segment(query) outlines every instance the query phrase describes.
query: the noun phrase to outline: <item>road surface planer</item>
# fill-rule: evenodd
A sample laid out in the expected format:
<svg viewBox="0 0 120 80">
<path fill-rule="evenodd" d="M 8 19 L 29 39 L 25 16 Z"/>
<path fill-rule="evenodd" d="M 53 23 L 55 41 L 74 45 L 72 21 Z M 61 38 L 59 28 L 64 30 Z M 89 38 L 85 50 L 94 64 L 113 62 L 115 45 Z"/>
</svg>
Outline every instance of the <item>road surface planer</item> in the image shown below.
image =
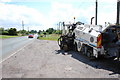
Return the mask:
<svg viewBox="0 0 120 80">
<path fill-rule="evenodd" d="M 116 59 L 119 60 L 120 58 L 120 24 L 119 26 L 120 22 L 120 14 L 119 16 L 120 12 L 120 1 L 118 0 L 117 3 L 117 20 L 115 25 L 111 25 L 111 24 L 103 26 L 99 25 L 97 25 L 97 0 L 96 1 L 96 16 L 95 25 L 90 24 L 90 25 L 85 24 L 81 22 L 67 23 L 63 22 L 62 30 L 62 34 L 58 40 L 58 44 L 62 50 L 67 51 L 72 50 L 79 51 L 79 52 L 84 54 L 91 58 L 107 57 L 111 57 Z"/>
<path fill-rule="evenodd" d="M 58 40 L 58 44 L 60 47 L 60 49 L 62 49 L 66 51 L 73 50 L 78 51 L 86 55 L 91 58 L 95 57 L 96 58 L 103 56 L 112 57 L 119 59 L 120 57 L 120 26 L 115 25 L 111 25 L 103 27 L 98 25 L 86 25 L 80 22 L 75 23 L 71 24 L 63 23 L 63 25 L 62 34 Z"/>
</svg>

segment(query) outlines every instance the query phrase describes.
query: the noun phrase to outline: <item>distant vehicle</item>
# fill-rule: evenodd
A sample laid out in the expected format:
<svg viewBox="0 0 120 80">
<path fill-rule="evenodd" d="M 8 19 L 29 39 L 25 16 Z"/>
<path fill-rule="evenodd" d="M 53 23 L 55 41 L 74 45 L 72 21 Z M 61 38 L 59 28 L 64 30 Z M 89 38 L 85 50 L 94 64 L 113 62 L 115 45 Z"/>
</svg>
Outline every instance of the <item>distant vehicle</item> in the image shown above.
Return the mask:
<svg viewBox="0 0 120 80">
<path fill-rule="evenodd" d="M 29 38 L 33 38 L 34 37 L 33 34 L 29 34 L 28 37 Z"/>
</svg>

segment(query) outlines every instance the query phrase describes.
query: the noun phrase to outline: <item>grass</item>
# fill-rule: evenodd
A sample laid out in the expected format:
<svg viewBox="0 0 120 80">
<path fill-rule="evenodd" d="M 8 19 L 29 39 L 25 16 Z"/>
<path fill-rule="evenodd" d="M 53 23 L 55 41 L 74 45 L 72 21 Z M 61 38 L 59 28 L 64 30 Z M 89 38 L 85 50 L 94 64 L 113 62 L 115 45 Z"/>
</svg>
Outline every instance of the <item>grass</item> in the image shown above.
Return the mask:
<svg viewBox="0 0 120 80">
<path fill-rule="evenodd" d="M 19 36 L 15 36 L 5 35 L 0 35 L 0 39 L 5 39 L 10 38 L 17 37 Z"/>
<path fill-rule="evenodd" d="M 48 40 L 57 41 L 60 36 L 61 35 L 55 34 L 49 34 L 51 35 L 47 35 L 43 37 L 39 37 L 38 39 L 43 40 Z"/>
</svg>

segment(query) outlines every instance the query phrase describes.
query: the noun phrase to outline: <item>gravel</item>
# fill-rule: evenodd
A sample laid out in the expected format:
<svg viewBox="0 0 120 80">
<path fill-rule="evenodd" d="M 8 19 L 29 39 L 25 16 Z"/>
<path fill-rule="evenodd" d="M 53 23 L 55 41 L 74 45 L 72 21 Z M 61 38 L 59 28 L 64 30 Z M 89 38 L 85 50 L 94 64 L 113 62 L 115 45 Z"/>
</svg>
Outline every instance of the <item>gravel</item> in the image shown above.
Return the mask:
<svg viewBox="0 0 120 80">
<path fill-rule="evenodd" d="M 37 39 L 32 42 L 32 43 L 28 45 L 11 57 L 6 60 L 2 63 L 2 77 L 5 78 L 118 78 L 118 76 L 120 73 L 120 62 L 114 61 L 110 59 L 100 59 L 91 61 L 85 56 L 77 52 L 72 51 L 66 52 L 63 51 L 59 49 L 59 46 L 58 46 L 56 41 L 38 40 Z M 1 68 L 0 70 L 1 71 Z M 1 73 L 0 74 L 1 76 Z"/>
</svg>

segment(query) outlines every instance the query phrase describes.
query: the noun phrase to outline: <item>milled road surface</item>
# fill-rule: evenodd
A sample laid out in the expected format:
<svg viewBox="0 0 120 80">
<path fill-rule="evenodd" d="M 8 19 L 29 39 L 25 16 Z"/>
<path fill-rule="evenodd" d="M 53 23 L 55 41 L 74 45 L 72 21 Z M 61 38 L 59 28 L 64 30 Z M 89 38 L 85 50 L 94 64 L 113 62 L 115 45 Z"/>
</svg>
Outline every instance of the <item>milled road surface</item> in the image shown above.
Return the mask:
<svg viewBox="0 0 120 80">
<path fill-rule="evenodd" d="M 120 62 L 113 61 L 109 59 L 91 61 L 85 56 L 73 51 L 66 52 L 59 50 L 59 48 L 56 41 L 38 40 L 37 39 L 33 41 L 33 42 L 22 49 L 14 55 L 6 60 L 2 63 L 2 77 L 5 78 L 118 78 L 118 74 L 120 74 Z"/>
</svg>

